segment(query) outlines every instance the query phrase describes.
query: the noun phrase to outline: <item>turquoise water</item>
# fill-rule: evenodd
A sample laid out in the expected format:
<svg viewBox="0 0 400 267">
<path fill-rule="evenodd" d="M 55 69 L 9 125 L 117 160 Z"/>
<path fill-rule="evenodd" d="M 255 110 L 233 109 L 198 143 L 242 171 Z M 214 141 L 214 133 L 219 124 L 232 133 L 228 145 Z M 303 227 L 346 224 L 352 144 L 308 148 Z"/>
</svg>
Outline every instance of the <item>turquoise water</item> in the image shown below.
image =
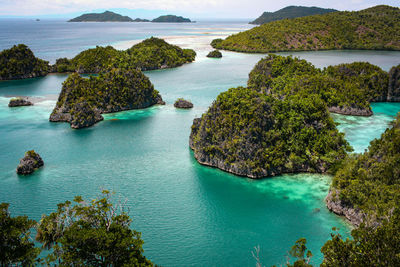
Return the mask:
<svg viewBox="0 0 400 267">
<path fill-rule="evenodd" d="M 96 196 L 102 188 L 112 189 L 128 200 L 134 228 L 142 232 L 145 254 L 156 263 L 165 266 L 254 266 L 255 262 L 251 255 L 253 247 L 259 245 L 261 249 L 261 257 L 264 265 L 284 264 L 287 252 L 296 240 L 301 237 L 307 238 L 309 247 L 314 253 L 314 264 L 321 261 L 320 248 L 330 236 L 330 228 L 340 227 L 346 236 L 350 228 L 342 219 L 328 212 L 323 200 L 327 193 L 330 182 L 330 176 L 304 174 L 283 176 L 258 181 L 237 177 L 221 171 L 199 165 L 194 159 L 188 145 L 188 139 L 193 119 L 200 116 L 208 107 L 219 93 L 231 87 L 246 84 L 248 73 L 262 56 L 223 52 L 224 57 L 219 60 L 205 58 L 205 54 L 209 47 L 205 44 L 198 49 L 198 57 L 195 62 L 179 68 L 146 73 L 168 104 L 137 111 L 131 111 L 105 115 L 105 120 L 88 129 L 72 130 L 67 123 L 49 123 L 48 119 L 66 75 L 51 75 L 41 78 L 18 81 L 0 82 L 0 183 L 0 202 L 10 202 L 13 215 L 26 215 L 38 220 L 42 214 L 54 211 L 57 204 L 78 195 L 88 198 Z M 368 118 L 334 115 L 335 120 L 357 152 L 361 152 L 367 147 L 370 140 L 379 136 L 400 109 L 400 105 L 396 103 L 374 103 L 373 108 L 375 115 Z M 331 52 L 296 53 L 296 55 L 309 60 L 319 67 L 351 60 L 370 60 L 387 70 L 400 62 L 400 52 L 335 51 Z M 46 166 L 29 177 L 20 177 L 14 172 L 19 160 L 27 149 L 35 149 L 43 158 Z M 32 96 L 36 102 L 35 106 L 10 109 L 7 105 L 10 98 L 16 95 Z M 178 96 L 190 99 L 196 106 L 191 110 L 177 110 L 171 105 Z M 62 54 L 63 47 L 58 52 Z"/>
</svg>

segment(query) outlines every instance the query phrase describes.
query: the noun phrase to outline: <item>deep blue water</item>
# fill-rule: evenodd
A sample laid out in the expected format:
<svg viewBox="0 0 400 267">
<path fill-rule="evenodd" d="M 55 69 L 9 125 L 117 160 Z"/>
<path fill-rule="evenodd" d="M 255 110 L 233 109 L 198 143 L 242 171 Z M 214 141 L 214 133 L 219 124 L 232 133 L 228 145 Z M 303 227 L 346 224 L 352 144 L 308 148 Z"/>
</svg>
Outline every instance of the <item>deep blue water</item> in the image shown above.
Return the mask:
<svg viewBox="0 0 400 267">
<path fill-rule="evenodd" d="M 232 87 L 246 84 L 248 73 L 262 56 L 228 52 L 219 60 L 205 58 L 205 54 L 210 48 L 201 40 L 209 38 L 209 32 L 222 33 L 249 26 L 240 24 L 215 25 L 211 23 L 169 26 L 149 24 L 138 30 L 129 24 L 90 24 L 72 25 L 61 22 L 55 23 L 26 21 L 17 21 L 14 26 L 7 22 L 0 22 L 0 49 L 21 41 L 27 43 L 43 58 L 51 61 L 58 57 L 73 55 L 86 47 L 109 44 L 138 39 L 153 35 L 168 36 L 186 36 L 173 42 L 190 44 L 195 41 L 198 54 L 196 62 L 174 69 L 145 72 L 168 104 L 137 111 L 131 111 L 105 115 L 105 120 L 88 129 L 72 130 L 67 123 L 50 123 L 48 119 L 66 75 L 55 75 L 29 80 L 0 82 L 0 184 L 0 202 L 9 202 L 14 215 L 26 215 L 38 220 L 42 214 L 54 211 L 57 204 L 78 195 L 88 198 L 95 197 L 103 187 L 116 191 L 118 195 L 128 200 L 134 228 L 143 233 L 145 254 L 156 263 L 165 266 L 254 266 L 255 262 L 251 255 L 252 247 L 260 245 L 263 265 L 284 264 L 287 252 L 298 238 L 305 237 L 315 256 L 314 263 L 321 262 L 320 248 L 330 236 L 330 228 L 340 227 L 346 236 L 350 228 L 342 219 L 327 211 L 323 200 L 327 193 L 331 177 L 324 175 L 287 175 L 258 181 L 237 177 L 218 170 L 198 165 L 187 144 L 192 120 L 203 113 L 220 92 Z M 375 115 L 368 118 L 334 115 L 335 120 L 357 152 L 362 152 L 373 138 L 379 137 L 400 109 L 399 103 L 374 103 L 373 108 Z M 296 55 L 309 60 L 319 67 L 351 61 L 369 61 L 387 70 L 400 62 L 400 52 L 336 51 L 295 53 Z M 15 169 L 24 152 L 34 148 L 44 159 L 46 166 L 29 177 L 17 177 Z M 34 96 L 37 103 L 33 107 L 7 108 L 9 98 L 16 95 Z M 191 110 L 177 110 L 171 105 L 179 97 L 189 98 L 196 106 Z M 1 30 L 8 28 L 8 34 Z"/>
</svg>

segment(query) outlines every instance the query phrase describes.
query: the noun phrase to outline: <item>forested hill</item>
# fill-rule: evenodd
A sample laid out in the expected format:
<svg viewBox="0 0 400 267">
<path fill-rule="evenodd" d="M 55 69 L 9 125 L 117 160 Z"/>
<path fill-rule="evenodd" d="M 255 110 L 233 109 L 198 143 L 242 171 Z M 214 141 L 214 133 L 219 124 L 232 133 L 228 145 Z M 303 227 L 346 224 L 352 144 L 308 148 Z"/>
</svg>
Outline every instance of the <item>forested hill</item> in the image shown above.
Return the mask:
<svg viewBox="0 0 400 267">
<path fill-rule="evenodd" d="M 131 22 L 133 21 L 130 17 L 121 15 L 110 11 L 106 11 L 102 13 L 90 13 L 84 14 L 73 19 L 69 20 L 69 22 Z"/>
<path fill-rule="evenodd" d="M 393 50 L 400 50 L 400 9 L 396 7 L 381 5 L 363 10 L 350 12 L 346 11 L 342 12 L 337 12 L 278 21 L 270 22 L 243 32 L 229 36 L 224 40 L 219 39 L 213 40 L 212 44 L 214 48 L 234 51 L 258 53 L 262 53 L 282 51 L 304 51 L 317 50 L 350 49 Z"/>
<path fill-rule="evenodd" d="M 301 17 L 320 14 L 323 14 L 338 11 L 334 9 L 328 9 L 316 7 L 294 6 L 290 6 L 283 8 L 275 12 L 265 12 L 259 17 L 255 20 L 249 23 L 259 25 L 274 21 L 285 19 Z"/>
</svg>

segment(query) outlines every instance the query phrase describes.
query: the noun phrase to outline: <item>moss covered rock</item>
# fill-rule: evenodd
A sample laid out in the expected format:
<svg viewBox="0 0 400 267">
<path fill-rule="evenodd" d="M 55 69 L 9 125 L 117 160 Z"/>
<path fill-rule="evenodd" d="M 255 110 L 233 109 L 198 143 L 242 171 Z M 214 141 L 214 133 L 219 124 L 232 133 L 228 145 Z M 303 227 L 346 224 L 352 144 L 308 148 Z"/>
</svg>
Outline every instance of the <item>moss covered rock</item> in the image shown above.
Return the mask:
<svg viewBox="0 0 400 267">
<path fill-rule="evenodd" d="M 180 98 L 176 100 L 174 104 L 174 107 L 178 108 L 187 109 L 193 108 L 193 104 L 189 101 L 182 98 Z"/>
<path fill-rule="evenodd" d="M 190 147 L 194 150 L 194 155 L 199 163 L 217 168 L 237 175 L 258 178 L 278 175 L 285 173 L 312 172 L 323 173 L 343 159 L 350 148 L 342 133 L 339 133 L 327 109 L 325 102 L 315 95 L 303 99 L 293 96 L 280 100 L 252 89 L 239 87 L 220 94 L 205 114 L 200 118 L 194 120 L 190 137 Z"/>
<path fill-rule="evenodd" d="M 102 73 L 97 77 L 83 78 L 77 73 L 71 74 L 63 84 L 62 90 L 56 105 L 50 117 L 50 121 L 57 122 L 61 121 L 75 123 L 71 126 L 87 125 L 101 120 L 98 113 L 108 113 L 134 109 L 146 108 L 162 102 L 162 98 L 154 88 L 149 79 L 139 70 L 112 69 L 108 72 Z"/>
<path fill-rule="evenodd" d="M 21 159 L 19 164 L 17 168 L 17 173 L 23 175 L 27 175 L 32 173 L 37 169 L 43 166 L 44 164 L 43 160 L 42 159 L 39 154 L 37 154 L 34 150 L 30 150 L 25 153 L 24 158 Z"/>
<path fill-rule="evenodd" d="M 39 77 L 47 75 L 50 70 L 50 67 L 47 61 L 42 60 L 35 57 L 33 53 L 27 46 L 23 44 L 19 44 L 12 47 L 12 48 L 4 50 L 0 52 L 0 80 L 12 80 L 19 79 L 32 78 Z"/>
<path fill-rule="evenodd" d="M 22 97 L 18 97 L 16 98 L 12 98 L 9 103 L 8 106 L 11 107 L 28 106 L 34 105 L 33 104 L 33 103 L 26 99 L 20 98 Z"/>
<path fill-rule="evenodd" d="M 207 57 L 212 58 L 222 58 L 222 53 L 218 50 L 214 50 L 210 52 L 207 56 Z"/>
</svg>

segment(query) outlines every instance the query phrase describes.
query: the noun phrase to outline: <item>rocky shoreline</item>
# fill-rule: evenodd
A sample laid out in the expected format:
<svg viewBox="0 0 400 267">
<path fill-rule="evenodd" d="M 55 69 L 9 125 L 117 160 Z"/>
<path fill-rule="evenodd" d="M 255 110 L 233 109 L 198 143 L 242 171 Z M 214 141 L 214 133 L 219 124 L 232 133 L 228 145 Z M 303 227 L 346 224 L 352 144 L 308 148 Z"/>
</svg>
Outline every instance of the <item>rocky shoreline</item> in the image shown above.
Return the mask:
<svg viewBox="0 0 400 267">
<path fill-rule="evenodd" d="M 358 227 L 363 221 L 364 217 L 364 214 L 360 211 L 349 206 L 342 202 L 337 196 L 339 193 L 338 191 L 334 189 L 330 189 L 329 193 L 325 199 L 327 208 L 332 212 L 340 216 L 344 216 L 350 223 Z"/>
<path fill-rule="evenodd" d="M 329 107 L 328 110 L 333 113 L 344 115 L 359 116 L 372 116 L 373 114 L 372 110 L 370 109 L 364 109 L 348 107 L 342 107 L 332 106 L 334 107 Z"/>
</svg>

